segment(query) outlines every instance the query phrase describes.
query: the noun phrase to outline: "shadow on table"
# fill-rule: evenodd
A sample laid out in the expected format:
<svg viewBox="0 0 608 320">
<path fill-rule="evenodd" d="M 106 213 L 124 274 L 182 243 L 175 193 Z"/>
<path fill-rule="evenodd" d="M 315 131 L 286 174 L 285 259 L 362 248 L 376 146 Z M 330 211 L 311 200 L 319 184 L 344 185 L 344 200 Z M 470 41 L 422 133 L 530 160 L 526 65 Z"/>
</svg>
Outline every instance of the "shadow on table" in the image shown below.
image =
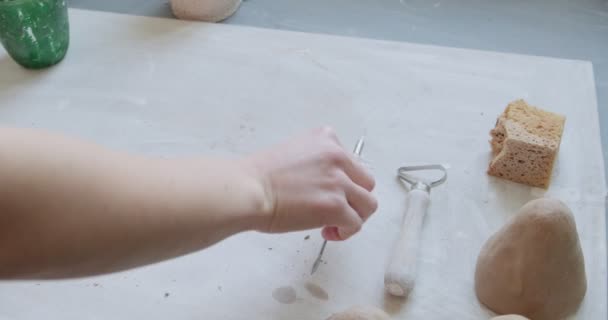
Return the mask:
<svg viewBox="0 0 608 320">
<path fill-rule="evenodd" d="M 0 98 L 2 98 L 2 94 L 9 92 L 14 89 L 20 87 L 39 81 L 43 80 L 52 72 L 55 66 L 44 69 L 34 70 L 25 68 L 17 63 L 7 54 L 3 55 L 0 55 Z M 0 102 L 0 106 L 6 107 L 1 101 Z"/>
<path fill-rule="evenodd" d="M 155 18 L 151 19 L 134 19 L 129 21 L 129 27 L 126 31 L 133 33 L 142 38 L 145 39 L 169 36 L 173 36 L 185 33 L 193 28 L 193 26 L 203 28 L 207 25 L 204 23 L 196 23 L 194 24 L 190 22 L 172 18 Z"/>
<path fill-rule="evenodd" d="M 191 42 L 193 37 L 198 41 L 205 42 L 206 40 L 214 37 L 217 24 L 198 21 L 182 20 L 174 18 L 151 18 L 149 19 L 137 19 L 129 20 L 128 25 L 123 32 L 132 40 L 134 45 L 139 43 L 156 42 L 162 43 L 170 49 L 180 47 L 181 41 Z"/>
<path fill-rule="evenodd" d="M 382 309 L 390 315 L 393 316 L 397 314 L 402 310 L 408 299 L 406 298 L 397 297 L 393 296 L 388 293 L 385 292 L 384 299 L 383 307 Z"/>
</svg>

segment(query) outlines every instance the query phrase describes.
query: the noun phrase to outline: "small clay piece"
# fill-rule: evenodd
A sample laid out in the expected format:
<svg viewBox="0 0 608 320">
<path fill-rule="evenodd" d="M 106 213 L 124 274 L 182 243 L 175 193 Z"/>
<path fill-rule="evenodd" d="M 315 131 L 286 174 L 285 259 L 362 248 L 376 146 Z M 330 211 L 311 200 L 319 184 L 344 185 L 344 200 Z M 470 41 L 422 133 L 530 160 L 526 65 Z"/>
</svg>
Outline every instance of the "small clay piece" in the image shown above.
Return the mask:
<svg viewBox="0 0 608 320">
<path fill-rule="evenodd" d="M 382 310 L 375 307 L 369 306 L 355 306 L 346 310 L 332 315 L 325 320 L 390 320 L 390 316 Z"/>
<path fill-rule="evenodd" d="M 519 315 L 515 315 L 511 314 L 513 315 L 504 315 L 491 318 L 490 320 L 530 320 L 527 318 Z"/>
<path fill-rule="evenodd" d="M 283 286 L 285 287 L 276 288 L 272 293 L 273 298 L 278 302 L 282 304 L 290 304 L 294 303 L 297 299 L 297 297 L 296 292 L 294 288 L 290 286 Z"/>
<path fill-rule="evenodd" d="M 576 311 L 584 298 L 587 287 L 584 260 L 573 215 L 567 206 L 559 200 L 543 198 L 531 201 L 522 207 L 516 215 L 484 244 L 478 258 L 475 276 L 475 289 L 478 299 L 491 310 L 499 314 L 519 314 L 534 320 L 550 320 L 563 319 Z"/>
<path fill-rule="evenodd" d="M 218 22 L 226 19 L 232 15 L 239 7 L 241 3 L 241 0 L 170 0 L 173 13 L 177 18 L 187 20 L 197 20 L 209 22 Z"/>
<path fill-rule="evenodd" d="M 564 128 L 565 120 L 564 116 L 540 109 L 529 105 L 524 100 L 518 100 L 509 104 L 497 120 L 495 128 L 490 131 L 492 138 L 491 143 L 493 158 L 489 165 L 488 174 L 502 178 L 536 187 L 548 188 L 554 165 L 558 152 Z"/>
<path fill-rule="evenodd" d="M 306 290 L 313 296 L 318 299 L 326 301 L 330 299 L 328 294 L 323 288 L 316 284 L 311 282 L 307 282 L 305 285 Z"/>
</svg>

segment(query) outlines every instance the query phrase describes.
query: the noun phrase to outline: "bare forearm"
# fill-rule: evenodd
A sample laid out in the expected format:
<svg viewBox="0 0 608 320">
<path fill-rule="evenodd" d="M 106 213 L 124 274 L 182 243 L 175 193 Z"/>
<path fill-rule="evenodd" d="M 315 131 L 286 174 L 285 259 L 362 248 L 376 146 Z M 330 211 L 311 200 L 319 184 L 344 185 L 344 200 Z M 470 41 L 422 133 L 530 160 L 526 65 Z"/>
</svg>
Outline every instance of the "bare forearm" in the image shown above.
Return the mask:
<svg viewBox="0 0 608 320">
<path fill-rule="evenodd" d="M 243 163 L 205 159 L 159 160 L 112 152 L 90 144 L 26 130 L 1 129 L 0 134 L 0 278 L 49 278 L 82 276 L 121 270 L 177 256 L 201 249 L 240 231 L 260 228 L 264 223 L 266 206 L 261 186 L 255 181 L 247 178 L 249 168 Z"/>
<path fill-rule="evenodd" d="M 336 135 L 331 128 L 320 128 L 289 142 L 252 155 L 243 160 L 182 159 L 166 160 L 146 158 L 112 151 L 88 143 L 30 130 L 0 129 L 0 279 L 76 277 L 118 271 L 174 257 L 204 248 L 240 231 L 284 232 L 324 227 L 322 234 L 327 240 L 344 240 L 355 234 L 378 206 L 371 192 L 374 186 L 374 178 L 341 147 Z"/>
</svg>

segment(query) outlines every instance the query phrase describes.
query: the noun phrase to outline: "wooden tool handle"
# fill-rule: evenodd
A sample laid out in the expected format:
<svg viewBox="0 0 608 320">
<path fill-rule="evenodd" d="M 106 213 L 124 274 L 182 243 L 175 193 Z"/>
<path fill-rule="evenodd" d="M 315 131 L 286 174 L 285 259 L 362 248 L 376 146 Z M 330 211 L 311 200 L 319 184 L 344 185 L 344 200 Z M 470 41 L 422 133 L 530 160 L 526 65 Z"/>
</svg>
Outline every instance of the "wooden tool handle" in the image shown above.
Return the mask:
<svg viewBox="0 0 608 320">
<path fill-rule="evenodd" d="M 419 245 L 422 226 L 429 204 L 429 193 L 423 190 L 416 189 L 409 191 L 409 200 L 400 235 L 391 255 L 384 278 L 385 288 L 389 293 L 396 296 L 405 297 L 410 293 L 414 286 L 416 273 L 418 249 Z"/>
</svg>

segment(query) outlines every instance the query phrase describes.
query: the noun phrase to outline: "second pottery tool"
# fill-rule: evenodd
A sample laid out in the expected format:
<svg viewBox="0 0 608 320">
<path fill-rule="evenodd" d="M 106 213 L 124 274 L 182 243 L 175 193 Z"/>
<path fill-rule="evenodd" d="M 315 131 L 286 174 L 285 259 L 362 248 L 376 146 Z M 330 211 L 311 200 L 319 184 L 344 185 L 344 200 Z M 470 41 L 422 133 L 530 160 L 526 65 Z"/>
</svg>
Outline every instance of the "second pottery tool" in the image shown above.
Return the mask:
<svg viewBox="0 0 608 320">
<path fill-rule="evenodd" d="M 387 267 L 384 278 L 385 288 L 391 295 L 402 297 L 406 297 L 412 290 L 415 282 L 418 250 L 423 222 L 429 206 L 431 188 L 435 187 L 443 183 L 447 178 L 447 170 L 441 165 L 422 165 L 420 166 L 412 166 L 402 167 L 398 169 L 398 176 L 401 181 L 409 186 L 409 199 L 407 209 L 403 221 L 400 235 L 394 248 Z M 409 173 L 414 171 L 437 171 L 441 172 L 441 176 L 435 180 L 426 180 L 413 176 Z"/>
</svg>

